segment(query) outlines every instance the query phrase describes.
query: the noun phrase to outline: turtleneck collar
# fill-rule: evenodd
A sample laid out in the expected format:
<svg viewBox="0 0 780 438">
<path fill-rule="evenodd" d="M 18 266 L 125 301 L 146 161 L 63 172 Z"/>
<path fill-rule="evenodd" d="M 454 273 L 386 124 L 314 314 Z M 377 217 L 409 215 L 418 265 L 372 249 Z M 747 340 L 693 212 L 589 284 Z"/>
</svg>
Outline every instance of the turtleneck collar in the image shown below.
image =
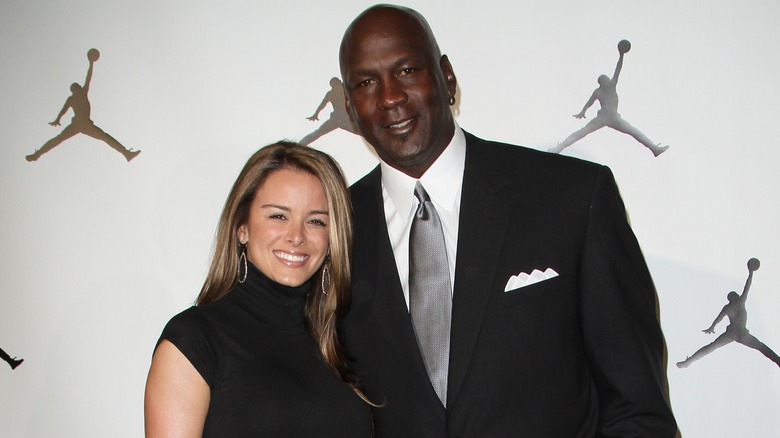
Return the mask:
<svg viewBox="0 0 780 438">
<path fill-rule="evenodd" d="M 307 330 L 303 310 L 307 295 L 312 287 L 312 279 L 297 287 L 290 287 L 277 283 L 269 278 L 251 263 L 247 263 L 248 271 L 245 283 L 236 283 L 232 292 L 227 296 L 256 319 L 277 330 L 288 333 L 299 333 Z"/>
</svg>

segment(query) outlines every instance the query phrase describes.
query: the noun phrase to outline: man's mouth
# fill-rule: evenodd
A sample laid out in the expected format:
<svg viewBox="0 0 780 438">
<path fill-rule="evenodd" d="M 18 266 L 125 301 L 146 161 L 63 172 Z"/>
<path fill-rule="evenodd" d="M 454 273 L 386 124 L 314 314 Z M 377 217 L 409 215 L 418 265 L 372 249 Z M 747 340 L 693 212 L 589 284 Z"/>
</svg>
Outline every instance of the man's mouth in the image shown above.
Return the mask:
<svg viewBox="0 0 780 438">
<path fill-rule="evenodd" d="M 407 119 L 407 120 L 389 125 L 388 124 L 388 128 L 395 129 L 400 129 L 405 127 L 412 123 L 413 119 Z"/>
</svg>

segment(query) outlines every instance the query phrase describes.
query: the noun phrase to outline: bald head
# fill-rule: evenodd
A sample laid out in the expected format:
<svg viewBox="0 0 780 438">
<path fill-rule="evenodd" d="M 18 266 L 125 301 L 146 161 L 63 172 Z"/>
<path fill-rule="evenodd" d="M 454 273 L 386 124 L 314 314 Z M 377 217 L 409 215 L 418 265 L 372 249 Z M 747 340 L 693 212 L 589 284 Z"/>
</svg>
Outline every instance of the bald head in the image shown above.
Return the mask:
<svg viewBox="0 0 780 438">
<path fill-rule="evenodd" d="M 341 42 L 339 59 L 343 78 L 347 56 L 357 42 L 367 33 L 382 33 L 391 34 L 395 32 L 412 33 L 420 42 L 424 41 L 429 54 L 438 60 L 441 56 L 441 52 L 430 27 L 427 21 L 419 12 L 406 7 L 384 4 L 379 4 L 369 8 L 355 18 L 346 30 Z"/>
</svg>

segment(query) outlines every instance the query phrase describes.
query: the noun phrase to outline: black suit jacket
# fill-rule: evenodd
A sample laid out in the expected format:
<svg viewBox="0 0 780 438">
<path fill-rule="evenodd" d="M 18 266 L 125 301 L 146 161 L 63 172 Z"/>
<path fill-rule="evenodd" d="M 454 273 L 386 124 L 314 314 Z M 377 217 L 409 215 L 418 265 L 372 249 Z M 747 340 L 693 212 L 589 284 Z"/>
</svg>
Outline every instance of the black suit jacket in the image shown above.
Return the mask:
<svg viewBox="0 0 780 438">
<path fill-rule="evenodd" d="M 447 408 L 442 407 L 428 379 L 404 299 L 385 223 L 379 166 L 350 188 L 356 217 L 352 307 L 341 326 L 344 342 L 370 399 L 384 405 L 374 410 L 377 437 L 574 437 L 613 436 L 672 437 L 677 429 L 668 403 L 663 355 L 664 345 L 657 317 L 655 289 L 637 242 L 631 230 L 611 172 L 604 166 L 515 146 L 484 141 L 466 133 L 467 149 L 462 193 L 454 289 Z M 558 277 L 509 292 L 503 290 L 511 275 L 550 267 L 559 273 Z"/>
</svg>

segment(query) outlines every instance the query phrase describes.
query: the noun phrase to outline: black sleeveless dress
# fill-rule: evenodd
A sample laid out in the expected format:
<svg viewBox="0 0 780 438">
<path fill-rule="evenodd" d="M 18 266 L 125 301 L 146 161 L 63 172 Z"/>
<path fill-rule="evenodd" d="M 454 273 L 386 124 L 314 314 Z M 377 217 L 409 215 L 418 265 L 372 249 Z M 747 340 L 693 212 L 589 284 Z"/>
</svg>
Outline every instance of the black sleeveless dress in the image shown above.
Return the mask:
<svg viewBox="0 0 780 438">
<path fill-rule="evenodd" d="M 274 282 L 250 264 L 246 282 L 237 285 L 224 297 L 206 306 L 192 307 L 172 318 L 163 331 L 160 340 L 166 339 L 176 346 L 195 367 L 210 387 L 211 396 L 203 437 L 371 437 L 373 428 L 370 409 L 347 385 L 341 382 L 329 371 L 319 355 L 318 347 L 307 330 L 303 315 L 304 300 L 311 287 L 310 282 L 296 288 L 284 286 Z"/>
</svg>

